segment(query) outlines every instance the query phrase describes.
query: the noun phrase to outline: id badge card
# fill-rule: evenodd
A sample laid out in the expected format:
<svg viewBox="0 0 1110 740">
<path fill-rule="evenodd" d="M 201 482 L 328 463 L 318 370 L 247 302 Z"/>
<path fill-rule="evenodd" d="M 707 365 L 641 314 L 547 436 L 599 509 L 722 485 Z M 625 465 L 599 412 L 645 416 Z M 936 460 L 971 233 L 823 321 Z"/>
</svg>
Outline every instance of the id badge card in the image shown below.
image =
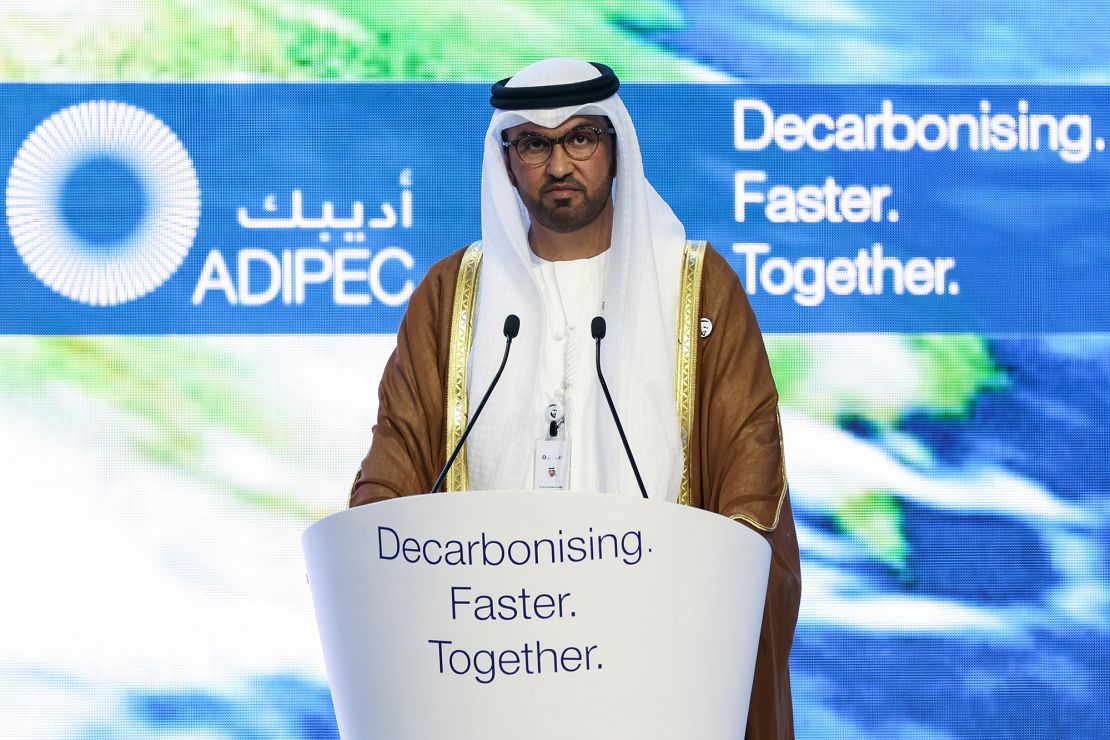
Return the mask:
<svg viewBox="0 0 1110 740">
<path fill-rule="evenodd" d="M 568 440 L 540 440 L 536 442 L 534 466 L 534 489 L 541 490 L 568 490 L 570 479 L 569 471 L 570 459 L 570 445 Z"/>
</svg>

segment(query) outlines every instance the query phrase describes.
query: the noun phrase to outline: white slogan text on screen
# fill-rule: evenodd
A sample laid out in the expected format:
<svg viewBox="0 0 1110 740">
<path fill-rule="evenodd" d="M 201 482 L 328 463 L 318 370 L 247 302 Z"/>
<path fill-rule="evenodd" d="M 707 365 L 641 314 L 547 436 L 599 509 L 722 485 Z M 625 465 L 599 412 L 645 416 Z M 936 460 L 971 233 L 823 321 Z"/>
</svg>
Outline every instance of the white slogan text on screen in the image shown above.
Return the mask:
<svg viewBox="0 0 1110 740">
<path fill-rule="evenodd" d="M 892 100 L 884 100 L 878 113 L 845 113 L 835 116 L 819 112 L 804 117 L 794 113 L 776 114 L 767 102 L 755 99 L 739 99 L 734 102 L 734 145 L 738 151 L 758 151 L 767 149 L 772 143 L 782 151 L 797 151 L 806 148 L 816 151 L 886 151 L 905 152 L 917 149 L 928 152 L 968 150 L 1005 152 L 1050 150 L 1057 152 L 1063 161 L 1074 164 L 1086 161 L 1093 148 L 1102 150 L 1106 143 L 1100 138 L 1092 143 L 1091 116 L 1083 114 L 1056 115 L 1029 112 L 1029 103 L 1023 99 L 1018 102 L 1016 115 L 1009 112 L 993 113 L 990 101 L 980 100 L 980 112 L 947 114 L 925 113 L 916 116 L 895 111 Z"/>
<path fill-rule="evenodd" d="M 870 250 L 861 248 L 855 257 L 838 256 L 827 259 L 823 257 L 807 256 L 792 260 L 777 256 L 768 257 L 772 250 L 768 243 L 734 243 L 733 252 L 744 256 L 744 265 L 740 272 L 745 290 L 750 296 L 762 291 L 775 296 L 791 295 L 799 305 L 809 307 L 822 305 L 828 293 L 840 296 L 854 295 L 879 296 L 888 291 L 897 295 L 909 294 L 915 296 L 958 294 L 960 285 L 948 276 L 956 264 L 952 257 L 929 258 L 916 256 L 904 261 L 896 257 L 885 255 L 881 244 L 873 244 Z"/>
</svg>

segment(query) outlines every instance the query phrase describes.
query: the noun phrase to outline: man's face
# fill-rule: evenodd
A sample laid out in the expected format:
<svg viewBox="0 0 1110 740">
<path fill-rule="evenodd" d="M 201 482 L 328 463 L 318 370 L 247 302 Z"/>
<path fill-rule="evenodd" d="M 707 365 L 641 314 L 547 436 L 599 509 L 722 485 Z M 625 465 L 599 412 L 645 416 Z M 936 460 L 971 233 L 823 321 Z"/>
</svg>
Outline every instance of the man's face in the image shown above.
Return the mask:
<svg viewBox="0 0 1110 740">
<path fill-rule="evenodd" d="M 593 223 L 608 205 L 615 171 L 615 149 L 612 135 L 603 133 L 600 137 L 597 149 L 589 159 L 577 160 L 568 156 L 563 146 L 556 145 L 545 163 L 533 166 L 523 162 L 513 147 L 506 149 L 508 174 L 534 221 L 557 233 L 570 233 Z M 540 134 L 556 140 L 579 126 L 592 126 L 603 130 L 611 125 L 605 116 L 574 116 L 556 128 L 546 128 L 529 122 L 505 130 L 505 139 L 511 141 L 530 133 Z"/>
</svg>

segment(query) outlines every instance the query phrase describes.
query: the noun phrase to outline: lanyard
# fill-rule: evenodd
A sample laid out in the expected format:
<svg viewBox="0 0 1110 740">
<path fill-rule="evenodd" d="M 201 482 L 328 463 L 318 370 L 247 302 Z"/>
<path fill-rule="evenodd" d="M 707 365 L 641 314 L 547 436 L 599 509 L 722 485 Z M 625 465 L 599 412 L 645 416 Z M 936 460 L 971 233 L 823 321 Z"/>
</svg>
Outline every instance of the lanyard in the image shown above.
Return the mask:
<svg viewBox="0 0 1110 740">
<path fill-rule="evenodd" d="M 544 261 L 541 265 L 548 279 L 547 284 L 554 287 L 555 295 L 563 322 L 561 330 L 563 345 L 563 366 L 562 389 L 556 391 L 545 411 L 544 422 L 546 435 L 550 438 L 556 438 L 560 427 L 566 428 L 566 410 L 577 379 L 579 343 L 577 335 L 580 331 L 571 331 L 571 323 L 567 308 L 568 302 L 573 309 L 581 309 L 588 287 L 595 287 L 595 280 L 588 279 L 579 281 L 576 294 L 572 297 L 564 293 L 554 262 Z M 604 270 L 606 259 L 591 258 L 587 272 L 594 278 L 597 266 Z"/>
</svg>

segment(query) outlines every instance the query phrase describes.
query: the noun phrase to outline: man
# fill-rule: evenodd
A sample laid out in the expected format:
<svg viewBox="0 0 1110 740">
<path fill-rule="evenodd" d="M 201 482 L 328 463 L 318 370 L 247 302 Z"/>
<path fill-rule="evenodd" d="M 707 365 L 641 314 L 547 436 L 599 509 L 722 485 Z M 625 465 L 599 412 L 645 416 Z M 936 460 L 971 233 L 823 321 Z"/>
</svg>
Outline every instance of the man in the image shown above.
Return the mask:
<svg viewBox="0 0 1110 740">
<path fill-rule="evenodd" d="M 601 360 L 650 498 L 697 506 L 737 520 L 763 534 L 772 546 L 772 563 L 747 729 L 748 739 L 793 738 L 788 662 L 800 597 L 799 554 L 786 486 L 775 389 L 760 332 L 734 270 L 705 243 L 687 242 L 682 224 L 645 179 L 635 129 L 616 91 L 619 83 L 610 68 L 565 58 L 537 62 L 493 87 L 494 114 L 486 134 L 482 186 L 482 240 L 436 264 L 413 294 L 381 382 L 379 415 L 371 448 L 352 487 L 350 506 L 430 490 L 465 425 L 470 399 L 480 396 L 498 368 L 504 346 L 503 323 L 507 314 L 519 315 L 521 330 L 502 378 L 449 474 L 446 490 L 558 488 L 641 495 L 598 385 L 589 321 L 599 314 L 608 322 Z M 541 449 L 567 451 L 570 466 L 553 472 L 535 463 Z"/>
</svg>

